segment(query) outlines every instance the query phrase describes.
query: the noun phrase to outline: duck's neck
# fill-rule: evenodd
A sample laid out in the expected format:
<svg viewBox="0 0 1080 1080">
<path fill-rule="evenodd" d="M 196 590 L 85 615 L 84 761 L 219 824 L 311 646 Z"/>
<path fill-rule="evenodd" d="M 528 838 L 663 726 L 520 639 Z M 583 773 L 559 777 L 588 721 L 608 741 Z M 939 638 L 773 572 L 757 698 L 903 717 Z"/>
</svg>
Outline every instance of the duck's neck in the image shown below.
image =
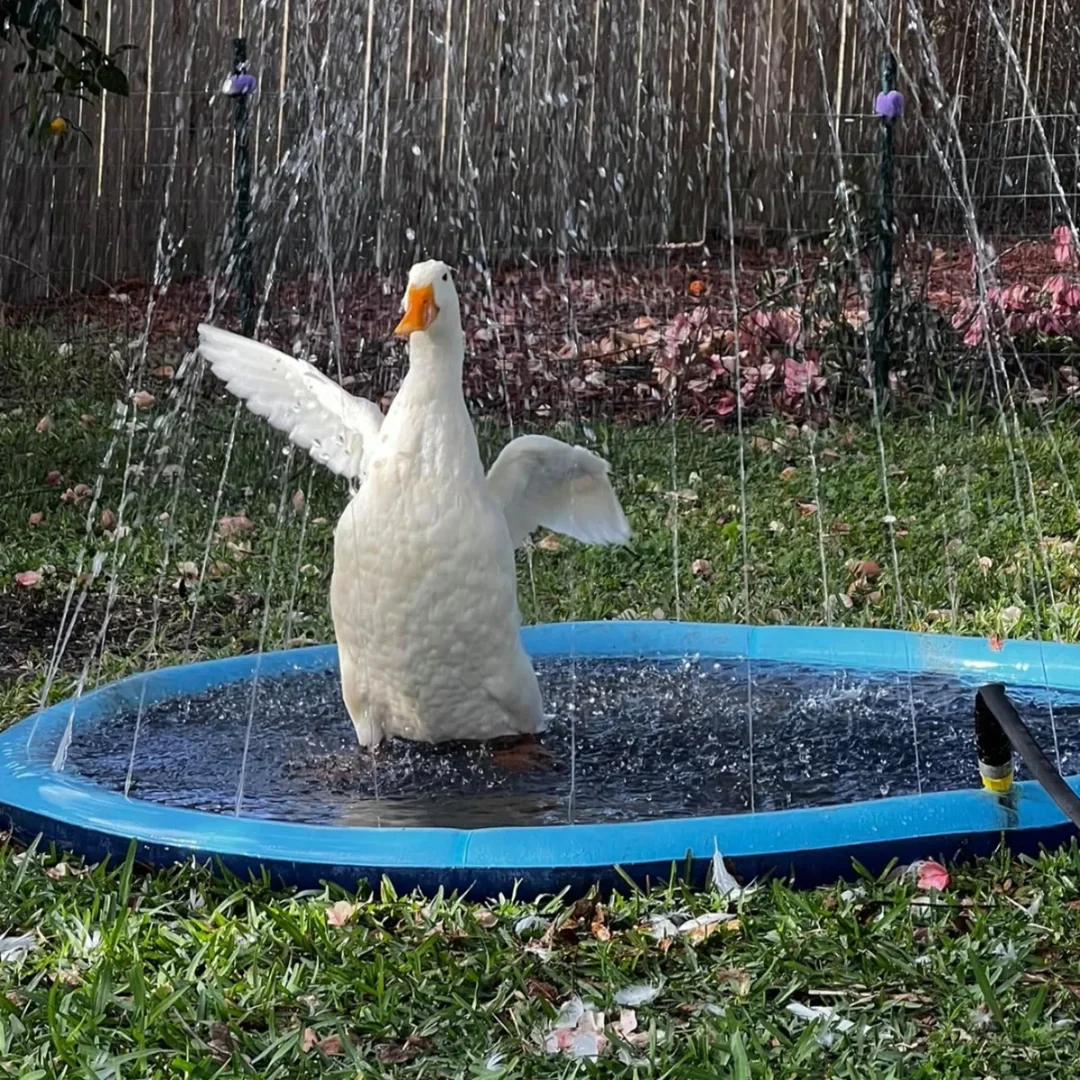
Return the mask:
<svg viewBox="0 0 1080 1080">
<path fill-rule="evenodd" d="M 411 335 L 409 345 L 409 370 L 386 416 L 382 429 L 382 441 L 397 457 L 420 462 L 422 466 L 459 474 L 468 469 L 481 479 L 484 474 L 471 419 L 465 404 L 462 383 L 464 359 L 464 335 L 459 327 L 441 327 L 437 336 L 418 331 Z"/>
<path fill-rule="evenodd" d="M 448 389 L 456 390 L 460 394 L 463 374 L 464 352 L 464 332 L 458 327 L 442 328 L 437 336 L 421 332 L 413 333 L 409 343 L 409 371 L 406 380 L 421 387 L 432 387 L 444 392 Z"/>
</svg>

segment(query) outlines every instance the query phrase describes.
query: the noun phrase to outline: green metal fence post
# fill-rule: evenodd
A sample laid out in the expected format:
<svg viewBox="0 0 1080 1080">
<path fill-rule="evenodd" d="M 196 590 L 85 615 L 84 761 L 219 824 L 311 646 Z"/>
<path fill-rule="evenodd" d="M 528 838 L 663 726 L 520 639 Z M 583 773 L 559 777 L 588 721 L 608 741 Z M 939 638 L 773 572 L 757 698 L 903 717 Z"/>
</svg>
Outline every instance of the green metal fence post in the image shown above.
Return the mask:
<svg viewBox="0 0 1080 1080">
<path fill-rule="evenodd" d="M 250 114 L 249 92 L 234 93 L 234 172 L 235 194 L 235 229 L 233 251 L 235 272 L 244 334 L 251 337 L 255 329 L 255 310 L 254 279 L 250 233 L 252 211 L 251 200 Z M 233 42 L 233 76 L 247 75 L 246 38 L 236 38 Z"/>
<path fill-rule="evenodd" d="M 891 108 L 877 109 L 881 118 L 880 143 L 879 208 L 872 320 L 872 341 L 873 375 L 879 394 L 883 396 L 887 393 L 890 362 L 890 343 L 889 332 L 893 262 L 894 217 L 893 210 L 894 126 L 896 117 Z M 888 49 L 883 58 L 881 68 L 881 82 L 882 94 L 889 94 L 896 90 L 897 70 L 896 56 Z"/>
</svg>

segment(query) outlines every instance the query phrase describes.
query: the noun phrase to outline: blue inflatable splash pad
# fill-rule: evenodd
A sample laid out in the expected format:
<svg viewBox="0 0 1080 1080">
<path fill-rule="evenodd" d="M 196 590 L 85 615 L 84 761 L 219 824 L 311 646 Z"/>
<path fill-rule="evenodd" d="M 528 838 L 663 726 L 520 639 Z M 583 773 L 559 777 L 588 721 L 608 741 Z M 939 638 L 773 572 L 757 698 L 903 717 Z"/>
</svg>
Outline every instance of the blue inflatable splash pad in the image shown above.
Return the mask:
<svg viewBox="0 0 1080 1080">
<path fill-rule="evenodd" d="M 325 879 L 350 887 L 388 877 L 399 890 L 472 889 L 474 895 L 539 893 L 669 879 L 673 866 L 702 881 L 718 849 L 742 879 L 778 872 L 809 886 L 850 875 L 853 859 L 875 872 L 892 860 L 988 854 L 1003 838 L 1018 852 L 1061 843 L 1074 829 L 1038 784 L 1024 779 L 1002 795 L 980 788 L 971 718 L 977 687 L 1002 682 L 1039 742 L 1067 777 L 1080 761 L 1080 646 L 1019 641 L 994 649 L 987 640 L 875 630 L 616 621 L 541 625 L 522 630 L 524 644 L 537 666 L 552 724 L 542 739 L 547 759 L 527 771 L 507 770 L 482 746 L 387 743 L 376 756 L 359 752 L 338 693 L 335 647 L 313 647 L 165 668 L 117 681 L 36 714 L 0 734 L 0 822 L 26 840 L 35 836 L 93 858 L 123 858 L 134 839 L 140 860 L 156 865 L 195 856 L 244 875 L 266 869 L 277 882 L 309 887 Z"/>
</svg>

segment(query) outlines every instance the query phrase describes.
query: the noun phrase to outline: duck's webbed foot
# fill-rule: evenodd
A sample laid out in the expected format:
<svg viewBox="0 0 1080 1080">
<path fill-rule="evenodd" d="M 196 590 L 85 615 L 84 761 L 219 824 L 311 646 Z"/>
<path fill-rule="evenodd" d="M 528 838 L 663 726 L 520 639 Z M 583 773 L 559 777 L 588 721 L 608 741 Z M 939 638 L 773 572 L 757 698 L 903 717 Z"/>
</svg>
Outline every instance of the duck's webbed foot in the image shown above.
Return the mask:
<svg viewBox="0 0 1080 1080">
<path fill-rule="evenodd" d="M 552 753 L 539 742 L 535 735 L 528 734 L 492 740 L 488 743 L 489 754 L 493 763 L 509 772 L 526 772 L 537 771 L 549 765 L 552 760 Z"/>
</svg>

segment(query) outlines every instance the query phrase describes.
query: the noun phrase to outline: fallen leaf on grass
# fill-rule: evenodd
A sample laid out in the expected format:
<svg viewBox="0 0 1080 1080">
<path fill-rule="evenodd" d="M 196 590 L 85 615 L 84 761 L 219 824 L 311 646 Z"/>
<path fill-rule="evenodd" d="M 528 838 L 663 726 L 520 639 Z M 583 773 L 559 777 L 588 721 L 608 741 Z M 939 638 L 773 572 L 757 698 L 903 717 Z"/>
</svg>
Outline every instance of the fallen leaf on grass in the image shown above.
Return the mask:
<svg viewBox="0 0 1080 1080">
<path fill-rule="evenodd" d="M 41 524 L 44 518 L 44 514 L 41 512 L 33 512 L 28 519 L 28 525 L 32 527 Z"/>
<path fill-rule="evenodd" d="M 738 996 L 743 997 L 749 994 L 752 982 L 749 973 L 742 969 L 730 968 L 716 971 L 714 976 L 722 983 L 726 983 Z"/>
<path fill-rule="evenodd" d="M 816 502 L 798 502 L 797 507 L 798 511 L 801 516 L 811 516 L 817 513 L 818 507 Z"/>
<path fill-rule="evenodd" d="M 302 512 L 305 505 L 306 499 L 305 492 L 301 489 L 297 489 L 293 495 L 291 501 L 294 511 L 298 513 Z"/>
<path fill-rule="evenodd" d="M 132 395 L 132 401 L 137 408 L 144 409 L 150 408 L 156 403 L 156 399 L 154 395 L 145 390 L 140 390 Z"/>
<path fill-rule="evenodd" d="M 221 1022 L 214 1022 L 211 1026 L 211 1038 L 209 1044 L 212 1058 L 218 1063 L 223 1064 L 230 1061 L 237 1047 L 236 1041 L 227 1025 Z"/>
<path fill-rule="evenodd" d="M 47 475 L 45 479 L 46 484 L 53 486 L 59 486 L 63 480 L 62 474 L 56 470 L 51 470 Z"/>
<path fill-rule="evenodd" d="M 706 559 L 695 559 L 691 565 L 691 570 L 694 575 L 706 578 L 710 577 L 712 573 L 712 565 L 710 561 Z"/>
<path fill-rule="evenodd" d="M 849 571 L 855 575 L 870 580 L 876 578 L 880 573 L 880 567 L 874 560 L 852 560 L 848 565 Z"/>
<path fill-rule="evenodd" d="M 555 535 L 550 533 L 539 541 L 536 545 L 538 549 L 550 552 L 557 552 L 562 549 L 562 545 Z"/>
<path fill-rule="evenodd" d="M 37 584 L 41 581 L 42 576 L 40 572 L 36 570 L 28 570 L 15 573 L 14 578 L 15 582 L 24 587 L 31 587 Z"/>
<path fill-rule="evenodd" d="M 100 517 L 100 522 L 103 529 L 110 529 L 115 525 L 116 521 L 115 514 L 108 508 L 102 510 Z"/>
<path fill-rule="evenodd" d="M 473 914 L 475 920 L 479 926 L 485 929 L 490 929 L 497 925 L 498 919 L 493 913 L 484 908 L 477 908 Z"/>
<path fill-rule="evenodd" d="M 783 441 L 779 439 L 771 439 L 760 436 L 755 436 L 750 439 L 750 443 L 753 448 L 766 452 L 781 452 L 785 447 Z"/>
<path fill-rule="evenodd" d="M 405 1063 L 412 1060 L 423 1052 L 430 1050 L 433 1044 L 430 1039 L 417 1035 L 411 1035 L 399 1046 L 384 1044 L 378 1048 L 377 1057 L 380 1063 L 391 1064 Z"/>
<path fill-rule="evenodd" d="M 548 1001 L 553 1003 L 558 996 L 558 992 L 555 987 L 548 983 L 535 979 L 529 979 L 526 983 L 526 990 L 530 996 L 543 998 Z"/>
<path fill-rule="evenodd" d="M 316 1039 L 315 1032 L 310 1028 L 306 1027 L 301 1044 L 302 1052 L 307 1053 L 312 1049 L 316 1049 L 327 1057 L 337 1057 L 342 1055 L 344 1051 L 342 1040 L 338 1035 L 330 1035 L 320 1039 Z"/>
<path fill-rule="evenodd" d="M 326 916 L 328 925 L 339 927 L 347 924 L 353 917 L 358 909 L 356 904 L 343 900 L 339 900 L 332 905 L 326 908 Z"/>
<path fill-rule="evenodd" d="M 596 940 L 603 942 L 610 941 L 612 936 L 611 932 L 606 923 L 606 912 L 604 906 L 598 902 L 589 924 L 591 933 Z"/>
<path fill-rule="evenodd" d="M 42 434 L 47 431 L 52 427 L 53 423 L 52 417 L 49 415 L 41 417 L 35 426 L 35 432 L 38 434 Z"/>
</svg>

